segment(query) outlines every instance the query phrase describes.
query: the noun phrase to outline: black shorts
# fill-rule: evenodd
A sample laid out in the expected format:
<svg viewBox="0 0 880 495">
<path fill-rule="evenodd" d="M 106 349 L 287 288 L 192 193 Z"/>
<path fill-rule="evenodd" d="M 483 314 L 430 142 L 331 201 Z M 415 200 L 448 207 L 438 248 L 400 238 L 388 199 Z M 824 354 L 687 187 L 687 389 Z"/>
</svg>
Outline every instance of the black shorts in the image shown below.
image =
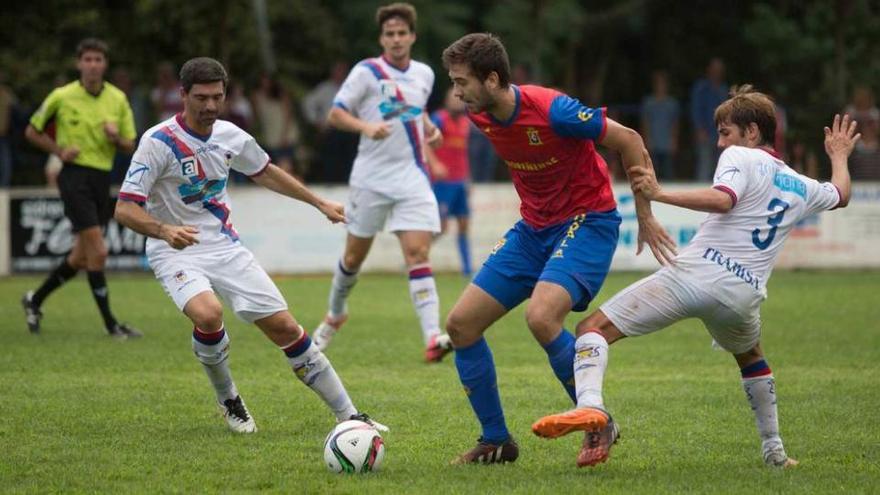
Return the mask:
<svg viewBox="0 0 880 495">
<path fill-rule="evenodd" d="M 110 173 L 92 168 L 73 164 L 65 163 L 58 177 L 58 186 L 62 200 L 64 204 L 65 215 L 71 220 L 73 232 L 78 232 L 94 226 L 105 227 L 109 220 L 112 210 L 112 204 L 110 196 Z"/>
</svg>

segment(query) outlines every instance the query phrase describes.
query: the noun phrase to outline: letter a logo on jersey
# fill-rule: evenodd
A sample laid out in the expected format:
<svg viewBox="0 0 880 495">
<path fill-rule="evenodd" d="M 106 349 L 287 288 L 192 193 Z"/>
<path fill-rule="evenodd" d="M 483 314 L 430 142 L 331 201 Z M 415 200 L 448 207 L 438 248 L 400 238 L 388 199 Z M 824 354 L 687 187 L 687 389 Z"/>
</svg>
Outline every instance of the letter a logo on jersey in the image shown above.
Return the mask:
<svg viewBox="0 0 880 495">
<path fill-rule="evenodd" d="M 193 157 L 187 157 L 181 160 L 182 175 L 189 177 L 190 176 L 196 176 L 197 174 L 195 158 Z"/>
</svg>

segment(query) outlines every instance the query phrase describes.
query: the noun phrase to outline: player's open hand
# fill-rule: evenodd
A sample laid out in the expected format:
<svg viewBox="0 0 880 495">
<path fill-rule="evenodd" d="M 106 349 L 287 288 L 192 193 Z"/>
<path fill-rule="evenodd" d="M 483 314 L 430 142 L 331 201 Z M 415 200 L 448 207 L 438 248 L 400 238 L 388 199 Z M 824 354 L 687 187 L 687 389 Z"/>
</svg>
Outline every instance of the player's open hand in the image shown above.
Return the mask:
<svg viewBox="0 0 880 495">
<path fill-rule="evenodd" d="M 442 133 L 438 127 L 433 126 L 429 129 L 426 129 L 426 143 L 433 148 L 436 148 L 442 145 L 443 139 Z"/>
<path fill-rule="evenodd" d="M 162 224 L 159 230 L 159 237 L 176 250 L 180 250 L 199 242 L 198 237 L 199 229 L 194 226 L 181 226 Z"/>
<path fill-rule="evenodd" d="M 387 138 L 390 134 L 391 129 L 390 124 L 383 122 L 378 122 L 374 123 L 370 123 L 366 124 L 362 132 L 366 136 L 371 139 L 380 140 Z"/>
<path fill-rule="evenodd" d="M 344 206 L 340 203 L 334 201 L 322 200 L 317 207 L 332 223 L 336 223 L 345 222 Z"/>
<path fill-rule="evenodd" d="M 641 253 L 646 242 L 657 260 L 662 265 L 666 266 L 674 263 L 674 258 L 677 254 L 675 242 L 656 218 L 653 215 L 645 219 L 639 221 L 638 243 L 637 248 L 637 255 Z"/>
<path fill-rule="evenodd" d="M 827 127 L 824 128 L 825 138 L 824 143 L 826 152 L 831 159 L 840 158 L 847 158 L 852 151 L 857 141 L 861 138 L 861 133 L 856 134 L 857 122 L 851 119 L 849 115 L 840 116 L 838 113 L 834 118 L 831 128 Z"/>
</svg>

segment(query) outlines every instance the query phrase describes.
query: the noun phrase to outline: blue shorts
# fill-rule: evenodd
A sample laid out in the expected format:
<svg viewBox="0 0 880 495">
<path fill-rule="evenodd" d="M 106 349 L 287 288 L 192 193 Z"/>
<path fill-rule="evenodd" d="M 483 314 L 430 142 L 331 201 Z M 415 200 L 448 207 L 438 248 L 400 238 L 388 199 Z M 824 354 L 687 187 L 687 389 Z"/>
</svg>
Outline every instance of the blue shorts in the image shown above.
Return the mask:
<svg viewBox="0 0 880 495">
<path fill-rule="evenodd" d="M 433 190 L 438 202 L 441 220 L 450 217 L 468 217 L 470 213 L 469 209 L 467 184 L 463 181 L 450 182 L 446 181 L 441 181 L 433 184 Z"/>
<path fill-rule="evenodd" d="M 564 288 L 570 293 L 573 311 L 584 311 L 599 291 L 608 273 L 618 240 L 621 217 L 616 209 L 604 212 L 594 212 L 578 215 L 563 223 L 539 229 L 534 229 L 521 220 L 497 243 L 490 256 L 472 282 L 484 290 L 508 309 L 512 309 L 529 297 L 538 281 L 552 282 Z"/>
</svg>

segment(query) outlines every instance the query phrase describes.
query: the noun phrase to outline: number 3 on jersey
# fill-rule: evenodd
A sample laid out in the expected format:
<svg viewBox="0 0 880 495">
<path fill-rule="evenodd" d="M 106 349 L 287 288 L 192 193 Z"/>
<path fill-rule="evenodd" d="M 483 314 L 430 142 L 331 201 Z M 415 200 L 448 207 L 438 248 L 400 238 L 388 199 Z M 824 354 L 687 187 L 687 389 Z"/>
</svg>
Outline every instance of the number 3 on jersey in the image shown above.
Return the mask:
<svg viewBox="0 0 880 495">
<path fill-rule="evenodd" d="M 774 198 L 769 202 L 767 210 L 776 211 L 776 213 L 768 218 L 767 223 L 771 226 L 764 241 L 760 239 L 760 229 L 756 228 L 752 231 L 752 242 L 758 249 L 763 250 L 767 249 L 770 245 L 775 237 L 778 226 L 782 221 L 786 211 L 790 206 L 790 204 L 778 198 Z"/>
</svg>

